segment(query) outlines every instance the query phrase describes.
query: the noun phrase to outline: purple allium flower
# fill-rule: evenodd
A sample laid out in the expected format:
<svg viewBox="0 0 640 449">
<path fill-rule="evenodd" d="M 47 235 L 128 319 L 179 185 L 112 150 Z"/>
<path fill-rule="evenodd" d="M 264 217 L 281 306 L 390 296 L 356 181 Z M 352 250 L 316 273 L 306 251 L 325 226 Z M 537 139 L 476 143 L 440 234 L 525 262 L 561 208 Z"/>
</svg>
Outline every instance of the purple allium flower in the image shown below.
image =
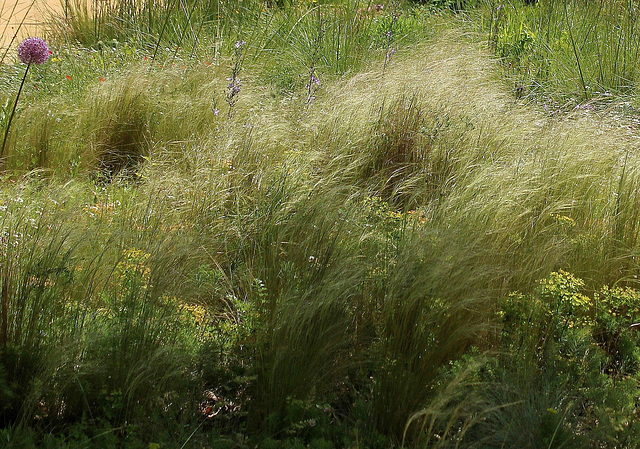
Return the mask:
<svg viewBox="0 0 640 449">
<path fill-rule="evenodd" d="M 26 64 L 42 64 L 48 60 L 50 53 L 49 47 L 43 39 L 36 37 L 31 37 L 24 40 L 18 47 L 18 56 L 21 61 Z"/>
<path fill-rule="evenodd" d="M 8 136 L 12 121 L 16 111 L 17 106 L 31 63 L 40 64 L 44 63 L 49 57 L 50 53 L 49 49 L 45 41 L 40 38 L 32 37 L 24 40 L 18 47 L 18 56 L 21 61 L 27 65 L 10 115 L 6 124 L 2 145 L 0 148 L 0 168 L 2 165 Z"/>
</svg>

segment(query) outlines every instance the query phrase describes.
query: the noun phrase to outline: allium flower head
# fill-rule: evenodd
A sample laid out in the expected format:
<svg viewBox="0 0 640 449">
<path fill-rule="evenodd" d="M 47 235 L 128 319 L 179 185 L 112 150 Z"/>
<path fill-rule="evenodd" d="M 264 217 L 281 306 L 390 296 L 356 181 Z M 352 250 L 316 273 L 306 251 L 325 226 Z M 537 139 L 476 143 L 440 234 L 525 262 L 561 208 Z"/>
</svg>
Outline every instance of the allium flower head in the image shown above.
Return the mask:
<svg viewBox="0 0 640 449">
<path fill-rule="evenodd" d="M 36 37 L 31 37 L 24 40 L 18 47 L 18 56 L 21 61 L 26 64 L 34 63 L 35 64 L 42 64 L 49 58 L 50 52 L 49 48 L 43 39 Z"/>
</svg>

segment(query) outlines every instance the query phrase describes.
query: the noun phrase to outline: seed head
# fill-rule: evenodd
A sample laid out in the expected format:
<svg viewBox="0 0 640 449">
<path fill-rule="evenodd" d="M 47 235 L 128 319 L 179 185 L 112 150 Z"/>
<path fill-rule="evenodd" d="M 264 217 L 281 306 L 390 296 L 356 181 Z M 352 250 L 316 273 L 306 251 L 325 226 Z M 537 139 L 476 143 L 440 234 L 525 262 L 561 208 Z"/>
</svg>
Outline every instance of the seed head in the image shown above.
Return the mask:
<svg viewBox="0 0 640 449">
<path fill-rule="evenodd" d="M 43 39 L 36 37 L 31 37 L 24 40 L 18 47 L 18 56 L 21 61 L 26 64 L 34 63 L 35 64 L 42 64 L 48 60 L 50 53 L 49 47 Z"/>
</svg>

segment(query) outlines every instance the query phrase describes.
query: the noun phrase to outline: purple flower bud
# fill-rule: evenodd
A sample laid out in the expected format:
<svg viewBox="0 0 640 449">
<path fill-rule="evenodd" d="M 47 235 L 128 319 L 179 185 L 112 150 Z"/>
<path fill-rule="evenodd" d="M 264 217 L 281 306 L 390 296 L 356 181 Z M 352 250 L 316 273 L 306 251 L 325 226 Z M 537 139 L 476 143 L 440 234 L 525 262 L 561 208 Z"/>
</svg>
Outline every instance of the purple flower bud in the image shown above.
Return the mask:
<svg viewBox="0 0 640 449">
<path fill-rule="evenodd" d="M 235 48 L 238 49 L 245 45 L 247 43 L 244 41 L 237 41 L 235 44 Z"/>
<path fill-rule="evenodd" d="M 21 61 L 26 64 L 42 64 L 48 60 L 50 53 L 49 47 L 43 39 L 36 37 L 31 37 L 24 40 L 18 47 L 18 56 Z"/>
</svg>

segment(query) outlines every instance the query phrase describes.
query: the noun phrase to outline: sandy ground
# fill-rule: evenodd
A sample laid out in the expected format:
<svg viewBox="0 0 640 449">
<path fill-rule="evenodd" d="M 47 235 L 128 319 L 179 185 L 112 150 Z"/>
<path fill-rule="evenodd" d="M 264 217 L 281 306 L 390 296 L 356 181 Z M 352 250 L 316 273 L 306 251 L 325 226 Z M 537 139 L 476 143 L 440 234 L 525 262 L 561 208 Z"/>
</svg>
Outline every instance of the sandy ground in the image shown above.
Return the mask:
<svg viewBox="0 0 640 449">
<path fill-rule="evenodd" d="M 23 38 L 34 36 L 44 37 L 44 24 L 47 18 L 53 13 L 61 13 L 63 9 L 62 0 L 0 0 L 0 47 L 6 47 L 11 42 L 14 35 L 16 35 L 13 45 L 17 45 Z"/>
</svg>

